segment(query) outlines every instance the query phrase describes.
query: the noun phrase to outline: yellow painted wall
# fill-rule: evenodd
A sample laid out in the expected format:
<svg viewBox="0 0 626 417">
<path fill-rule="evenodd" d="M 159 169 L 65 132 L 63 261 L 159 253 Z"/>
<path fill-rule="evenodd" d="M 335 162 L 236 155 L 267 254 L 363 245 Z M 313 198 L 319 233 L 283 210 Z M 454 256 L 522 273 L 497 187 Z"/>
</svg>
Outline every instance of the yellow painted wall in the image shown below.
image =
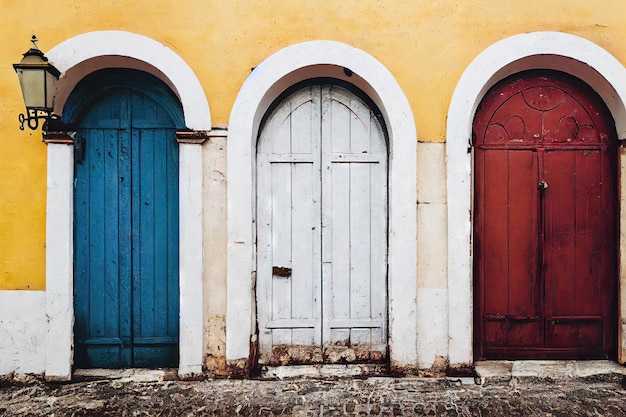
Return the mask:
<svg viewBox="0 0 626 417">
<path fill-rule="evenodd" d="M 11 64 L 18 61 L 29 46 L 29 38 L 34 32 L 40 39 L 39 45 L 44 52 L 66 39 L 85 32 L 114 29 L 139 33 L 163 43 L 179 54 L 195 72 L 203 85 L 211 110 L 214 125 L 226 125 L 238 91 L 251 69 L 273 53 L 293 43 L 316 39 L 329 39 L 348 43 L 371 54 L 384 64 L 395 76 L 413 108 L 419 140 L 430 142 L 444 142 L 447 109 L 454 88 L 463 71 L 475 56 L 491 44 L 510 35 L 540 30 L 562 31 L 589 39 L 607 50 L 626 65 L 626 2 L 611 0 L 533 0 L 496 2 L 487 0 L 407 0 L 385 1 L 346 0 L 178 0 L 75 0 L 0 0 L 0 96 L 2 104 L 0 110 L 0 289 L 45 289 L 45 195 L 46 149 L 39 132 L 18 131 L 17 114 L 22 111 L 21 92 Z"/>
</svg>

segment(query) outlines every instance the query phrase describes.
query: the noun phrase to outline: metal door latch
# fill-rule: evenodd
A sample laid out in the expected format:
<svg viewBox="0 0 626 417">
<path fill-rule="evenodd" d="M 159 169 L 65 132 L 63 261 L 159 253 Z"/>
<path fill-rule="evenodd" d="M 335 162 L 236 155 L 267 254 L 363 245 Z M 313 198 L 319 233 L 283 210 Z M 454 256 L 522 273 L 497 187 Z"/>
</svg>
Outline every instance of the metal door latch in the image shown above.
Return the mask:
<svg viewBox="0 0 626 417">
<path fill-rule="evenodd" d="M 548 187 L 549 186 L 547 182 L 543 181 L 540 181 L 537 186 L 538 190 L 542 191 L 546 191 Z"/>
<path fill-rule="evenodd" d="M 286 277 L 284 278 L 290 277 L 292 273 L 292 269 L 287 267 L 285 267 L 273 266 L 272 271 L 273 275 L 280 277 Z"/>
</svg>

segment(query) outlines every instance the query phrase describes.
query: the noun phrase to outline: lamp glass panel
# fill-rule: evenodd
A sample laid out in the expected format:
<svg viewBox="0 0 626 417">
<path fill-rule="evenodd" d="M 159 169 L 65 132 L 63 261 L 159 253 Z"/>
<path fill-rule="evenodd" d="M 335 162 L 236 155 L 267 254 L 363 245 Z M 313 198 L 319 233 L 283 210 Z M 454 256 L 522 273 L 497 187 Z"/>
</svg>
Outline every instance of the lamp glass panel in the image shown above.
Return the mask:
<svg viewBox="0 0 626 417">
<path fill-rule="evenodd" d="M 33 107 L 45 107 L 46 104 L 45 99 L 45 71 L 41 69 L 18 69 L 17 71 L 20 82 L 26 108 Z"/>
<path fill-rule="evenodd" d="M 46 80 L 46 98 L 45 96 L 46 102 L 45 107 L 49 109 L 53 109 L 53 104 L 55 92 L 55 89 L 57 78 L 51 73 L 47 71 L 45 72 Z"/>
</svg>

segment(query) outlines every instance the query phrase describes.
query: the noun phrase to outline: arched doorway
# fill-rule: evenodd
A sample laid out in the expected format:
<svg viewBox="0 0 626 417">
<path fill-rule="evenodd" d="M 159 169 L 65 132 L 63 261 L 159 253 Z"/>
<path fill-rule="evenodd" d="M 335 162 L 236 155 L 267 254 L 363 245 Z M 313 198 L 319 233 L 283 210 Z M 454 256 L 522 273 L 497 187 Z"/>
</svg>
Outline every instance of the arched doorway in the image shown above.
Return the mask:
<svg viewBox="0 0 626 417">
<path fill-rule="evenodd" d="M 164 83 L 152 76 L 135 70 L 102 70 L 85 77 L 75 88 L 65 106 L 63 119 L 76 125 L 74 177 L 74 242 L 75 366 L 80 367 L 158 367 L 178 365 L 179 309 L 179 205 L 178 184 L 179 180 L 177 130 L 184 126 L 181 105 Z"/>
<path fill-rule="evenodd" d="M 615 335 L 617 271 L 617 140 L 614 121 L 603 102 L 594 91 L 577 79 L 555 71 L 520 73 L 506 79 L 491 89 L 484 97 L 475 116 L 473 127 L 474 164 L 474 235 L 475 355 L 477 359 L 524 359 L 535 358 L 584 359 L 614 357 L 616 349 Z"/>
<path fill-rule="evenodd" d="M 316 80 L 293 88 L 279 98 L 267 114 L 259 135 L 257 150 L 257 297 L 259 332 L 259 365 L 275 365 L 326 363 L 381 362 L 387 357 L 387 147 L 382 120 L 373 106 L 363 95 L 329 80 Z"/>
<path fill-rule="evenodd" d="M 258 340 L 256 291 L 257 275 L 256 211 L 257 147 L 261 123 L 270 106 L 280 94 L 299 82 L 316 78 L 325 77 L 344 81 L 364 91 L 380 110 L 384 119 L 388 136 L 388 271 L 387 275 L 389 308 L 388 331 L 389 346 L 388 353 L 391 367 L 413 367 L 417 362 L 417 331 L 416 294 L 420 297 L 416 276 L 417 207 L 415 203 L 417 142 L 414 119 L 408 101 L 394 77 L 380 62 L 366 52 L 342 43 L 331 41 L 310 41 L 289 46 L 277 52 L 259 64 L 243 85 L 234 104 L 229 121 L 227 156 L 228 176 L 228 258 L 226 336 L 226 361 L 233 373 L 246 374 L 255 362 Z"/>
</svg>

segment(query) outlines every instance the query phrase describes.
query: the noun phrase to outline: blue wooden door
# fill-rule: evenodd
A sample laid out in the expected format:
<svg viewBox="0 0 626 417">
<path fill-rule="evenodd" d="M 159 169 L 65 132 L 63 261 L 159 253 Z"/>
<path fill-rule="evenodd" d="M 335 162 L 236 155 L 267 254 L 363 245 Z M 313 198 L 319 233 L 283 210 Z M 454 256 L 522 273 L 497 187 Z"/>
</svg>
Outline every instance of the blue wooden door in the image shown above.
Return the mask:
<svg viewBox="0 0 626 417">
<path fill-rule="evenodd" d="M 175 124 L 165 108 L 156 99 L 129 87 L 121 86 L 108 91 L 92 104 L 79 121 L 78 135 L 84 142 L 84 157 L 76 161 L 74 198 L 75 348 L 75 365 L 79 367 L 149 367 L 178 366 L 179 299 L 178 252 L 178 148 L 175 136 Z"/>
</svg>

